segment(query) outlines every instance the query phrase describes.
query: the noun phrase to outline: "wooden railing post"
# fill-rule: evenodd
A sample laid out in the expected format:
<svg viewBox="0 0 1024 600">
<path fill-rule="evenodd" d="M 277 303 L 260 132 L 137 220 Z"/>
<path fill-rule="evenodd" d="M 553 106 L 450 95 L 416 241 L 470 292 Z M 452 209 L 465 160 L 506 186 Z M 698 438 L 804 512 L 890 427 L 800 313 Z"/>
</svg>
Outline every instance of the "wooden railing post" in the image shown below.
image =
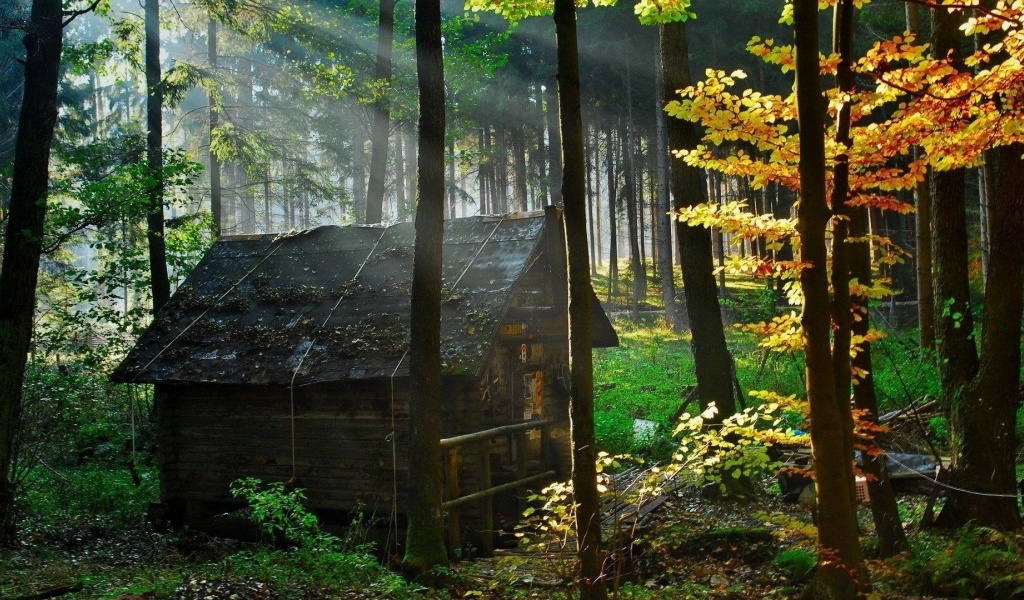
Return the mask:
<svg viewBox="0 0 1024 600">
<path fill-rule="evenodd" d="M 550 442 L 549 427 L 542 427 L 540 431 L 540 470 L 545 471 L 549 469 L 549 454 Z"/>
<path fill-rule="evenodd" d="M 493 552 L 495 531 L 493 513 L 493 496 L 489 495 L 481 501 L 481 517 L 482 523 L 481 530 L 481 555 L 485 557 L 493 556 Z M 486 490 L 491 487 L 490 441 L 486 440 L 480 443 L 482 457 L 480 477 L 480 490 Z"/>
<path fill-rule="evenodd" d="M 526 440 L 526 431 L 519 431 L 515 433 L 516 453 L 516 476 L 517 480 L 522 480 L 526 478 L 527 469 L 526 460 L 527 453 Z M 527 506 L 527 502 L 525 497 L 526 491 L 525 486 L 520 486 L 517 490 L 518 512 L 520 516 Z"/>
<path fill-rule="evenodd" d="M 460 525 L 460 517 L 461 507 L 449 507 L 448 552 L 450 560 L 456 560 L 461 547 Z M 458 472 L 458 448 L 451 448 L 445 452 L 445 458 L 447 473 L 447 497 L 456 499 L 459 495 Z"/>
</svg>

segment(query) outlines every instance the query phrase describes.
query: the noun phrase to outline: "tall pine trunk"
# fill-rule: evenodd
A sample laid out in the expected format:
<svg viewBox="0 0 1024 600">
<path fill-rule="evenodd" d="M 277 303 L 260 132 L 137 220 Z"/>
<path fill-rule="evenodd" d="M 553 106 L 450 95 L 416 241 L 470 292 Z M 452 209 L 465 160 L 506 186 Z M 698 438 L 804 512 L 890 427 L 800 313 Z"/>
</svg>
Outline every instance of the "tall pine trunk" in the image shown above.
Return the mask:
<svg viewBox="0 0 1024 600">
<path fill-rule="evenodd" d="M 211 207 L 215 235 L 219 236 L 222 230 L 222 200 L 221 163 L 213 149 L 214 134 L 219 126 L 220 107 L 215 106 L 215 95 L 211 90 L 208 94 L 209 110 L 209 130 L 210 140 L 209 161 L 210 165 Z M 216 74 L 218 63 L 218 23 L 211 13 L 208 23 L 208 60 L 211 73 Z"/>
<path fill-rule="evenodd" d="M 572 450 L 572 472 L 573 494 L 576 505 L 576 526 L 580 575 L 580 600 L 603 600 L 607 597 L 606 584 L 602 576 L 601 521 L 596 475 L 597 450 L 595 445 L 593 369 L 591 318 L 591 286 L 587 253 L 586 208 L 579 69 L 575 6 L 572 0 L 555 0 L 554 11 L 558 65 L 558 93 L 561 141 L 562 175 L 561 195 L 565 208 L 564 218 L 568 267 L 569 309 L 570 430 Z"/>
<path fill-rule="evenodd" d="M 663 65 L 660 53 L 656 58 L 656 78 L 655 91 L 656 111 L 655 150 L 657 158 L 657 195 L 659 239 L 659 254 L 660 258 L 658 266 L 662 284 L 662 296 L 666 314 L 666 323 L 678 332 L 681 324 L 675 309 L 675 291 L 672 252 L 672 218 L 670 214 L 670 201 L 668 184 L 669 174 L 669 152 L 667 142 L 667 116 L 664 111 L 667 98 L 664 83 Z"/>
<path fill-rule="evenodd" d="M 698 396 L 702 407 L 714 402 L 718 409 L 716 423 L 735 413 L 731 358 L 725 341 L 724 328 L 714 274 L 711 232 L 708 228 L 677 222 L 676 229 L 681 258 L 680 262 L 689 323 L 692 334 Z M 680 21 L 661 26 L 661 54 L 664 67 L 664 92 L 667 98 L 690 84 L 688 52 L 685 24 Z M 699 169 L 686 165 L 682 160 L 673 160 L 671 167 L 671 193 L 675 210 L 704 202 L 704 186 Z M 672 150 L 697 148 L 698 138 L 694 124 L 678 119 L 670 119 L 667 128 L 669 145 Z"/>
<path fill-rule="evenodd" d="M 554 81 L 549 81 L 547 85 L 547 110 L 546 114 L 548 133 L 548 176 L 550 200 L 551 205 L 560 206 L 563 201 L 561 196 L 562 182 L 561 146 L 558 122 L 558 99 Z"/>
<path fill-rule="evenodd" d="M 631 320 L 635 323 L 639 323 L 639 304 L 645 292 L 645 280 L 639 245 L 638 226 L 637 193 L 635 182 L 634 148 L 629 130 L 630 126 L 629 120 L 624 114 L 620 121 L 620 140 L 624 140 L 621 146 L 625 173 L 625 194 L 627 229 L 628 240 L 630 251 L 629 259 L 632 278 L 631 311 L 630 309 Z"/>
<path fill-rule="evenodd" d="M 366 223 L 380 223 L 383 215 L 383 203 L 386 185 L 390 123 L 390 87 L 392 75 L 392 53 L 394 30 L 394 13 L 397 0 L 380 0 L 380 8 L 376 57 L 375 77 L 379 82 L 383 82 L 379 97 L 374 104 L 374 116 L 371 134 L 371 154 L 369 183 L 366 200 Z"/>
<path fill-rule="evenodd" d="M 409 457 L 407 542 L 403 565 L 410 572 L 423 575 L 433 568 L 448 563 L 444 545 L 442 503 L 443 475 L 440 449 L 442 401 L 440 338 L 440 317 L 444 207 L 445 201 L 445 128 L 446 124 L 440 0 L 416 0 L 415 9 L 416 52 L 419 93 L 419 150 L 418 165 L 419 197 L 416 211 L 413 279 L 411 293 L 411 312 L 417 316 L 411 321 L 410 338 Z"/>
<path fill-rule="evenodd" d="M 805 299 L 802 320 L 808 403 L 810 408 L 812 451 L 818 512 L 819 560 L 813 583 L 815 598 L 858 598 L 868 583 L 859 545 L 856 518 L 852 501 L 852 479 L 848 477 L 852 451 L 845 442 L 847 424 L 840 412 L 833 369 L 830 342 L 831 326 L 825 232 L 829 216 L 825 185 L 825 113 L 819 72 L 818 5 L 816 0 L 795 0 L 793 4 L 796 56 L 796 92 L 799 128 L 799 168 L 801 191 L 797 228 L 800 235 L 801 261 L 806 264 L 799 275 Z"/>
<path fill-rule="evenodd" d="M 50 150 L 57 114 L 57 94 L 62 48 L 62 4 L 60 0 L 33 0 L 29 28 L 22 42 L 26 49 L 23 94 L 15 147 L 13 171 L 2 266 L 0 270 L 0 543 L 12 541 L 15 531 L 12 515 L 16 484 L 11 477 L 16 443 L 21 421 L 22 388 L 31 340 L 46 207 Z"/>
<path fill-rule="evenodd" d="M 163 90 L 160 63 L 160 45 L 159 0 L 145 0 L 145 69 L 147 93 L 147 163 L 151 182 L 149 188 L 149 209 L 147 217 L 147 236 L 149 251 L 149 261 L 154 315 L 160 310 L 170 297 L 170 290 L 164 234 L 164 208 L 163 195 L 164 191 L 162 149 L 162 122 Z"/>
<path fill-rule="evenodd" d="M 607 180 L 608 186 L 609 258 L 608 289 L 608 302 L 617 302 L 618 290 L 618 257 L 617 224 L 617 178 L 614 160 L 615 155 L 614 144 L 611 127 L 607 127 L 606 133 Z"/>
</svg>

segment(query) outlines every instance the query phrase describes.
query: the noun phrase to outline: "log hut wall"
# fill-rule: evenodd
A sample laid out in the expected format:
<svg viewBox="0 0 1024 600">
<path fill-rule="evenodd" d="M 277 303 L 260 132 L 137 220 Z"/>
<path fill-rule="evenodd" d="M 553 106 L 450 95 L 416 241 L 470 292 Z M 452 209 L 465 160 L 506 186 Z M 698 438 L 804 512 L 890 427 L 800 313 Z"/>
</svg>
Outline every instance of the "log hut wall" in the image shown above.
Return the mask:
<svg viewBox="0 0 1024 600">
<path fill-rule="evenodd" d="M 204 384 L 183 385 L 160 385 L 162 398 L 158 408 L 158 456 L 162 497 L 171 510 L 200 516 L 211 508 L 241 505 L 229 492 L 230 483 L 245 476 L 271 481 L 286 481 L 293 477 L 291 398 L 287 387 Z M 311 510 L 348 512 L 359 507 L 379 515 L 390 513 L 395 477 L 398 483 L 399 513 L 404 512 L 408 430 L 408 380 L 395 379 L 393 401 L 390 380 L 362 380 L 302 387 L 295 390 L 294 444 L 297 486 L 303 488 Z M 467 432 L 472 423 L 457 423 L 472 414 L 467 402 L 478 387 L 474 378 L 445 377 L 444 390 L 447 403 L 444 427 L 447 436 Z M 392 416 L 394 420 L 395 446 L 391 448 Z"/>
</svg>

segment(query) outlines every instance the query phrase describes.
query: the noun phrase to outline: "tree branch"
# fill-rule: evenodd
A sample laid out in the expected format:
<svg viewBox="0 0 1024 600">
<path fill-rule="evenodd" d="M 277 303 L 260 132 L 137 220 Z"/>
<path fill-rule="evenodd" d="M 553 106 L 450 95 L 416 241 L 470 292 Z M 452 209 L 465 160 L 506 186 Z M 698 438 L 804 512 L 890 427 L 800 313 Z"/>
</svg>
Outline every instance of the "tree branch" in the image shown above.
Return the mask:
<svg viewBox="0 0 1024 600">
<path fill-rule="evenodd" d="M 78 17 L 95 10 L 98 6 L 101 0 L 95 0 L 87 7 L 81 10 L 69 11 L 63 11 L 63 15 L 68 18 L 62 22 L 62 28 L 67 26 Z"/>
</svg>

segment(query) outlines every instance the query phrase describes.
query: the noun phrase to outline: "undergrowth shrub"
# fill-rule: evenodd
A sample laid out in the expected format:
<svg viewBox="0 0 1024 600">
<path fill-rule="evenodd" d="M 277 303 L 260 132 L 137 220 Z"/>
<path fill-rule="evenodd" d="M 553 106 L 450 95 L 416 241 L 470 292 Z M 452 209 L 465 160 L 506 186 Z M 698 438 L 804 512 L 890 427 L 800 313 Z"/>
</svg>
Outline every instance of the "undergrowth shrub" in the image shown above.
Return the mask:
<svg viewBox="0 0 1024 600">
<path fill-rule="evenodd" d="M 283 549 L 271 543 L 238 552 L 224 559 L 223 572 L 241 577 L 249 577 L 286 587 L 300 584 L 331 588 L 359 588 L 367 590 L 375 597 L 406 598 L 412 591 L 402 578 L 388 570 L 374 558 L 372 545 L 354 536 L 338 537 L 322 530 L 316 517 L 302 505 L 305 497 L 301 489 L 287 490 L 282 482 L 264 484 L 254 477 L 236 480 L 231 487 L 233 495 L 247 500 L 253 519 L 271 541 L 282 538 L 292 546 Z"/>
<path fill-rule="evenodd" d="M 913 551 L 894 560 L 876 568 L 875 579 L 894 591 L 909 591 L 947 597 L 1002 598 L 1024 598 L 1024 535 L 1017 533 L 1005 533 L 989 528 L 968 526 L 950 535 L 934 532 L 921 532 L 912 539 Z"/>
<path fill-rule="evenodd" d="M 57 471 L 38 466 L 33 476 L 33 485 L 26 488 L 23 498 L 23 512 L 29 516 L 37 526 L 44 528 L 60 526 L 77 520 L 99 517 L 111 519 L 122 523 L 137 522 L 141 520 L 150 502 L 157 501 L 159 493 L 158 475 L 154 468 L 142 466 L 138 469 L 140 485 L 136 486 L 127 467 L 115 469 L 99 466 L 81 468 Z"/>
</svg>

